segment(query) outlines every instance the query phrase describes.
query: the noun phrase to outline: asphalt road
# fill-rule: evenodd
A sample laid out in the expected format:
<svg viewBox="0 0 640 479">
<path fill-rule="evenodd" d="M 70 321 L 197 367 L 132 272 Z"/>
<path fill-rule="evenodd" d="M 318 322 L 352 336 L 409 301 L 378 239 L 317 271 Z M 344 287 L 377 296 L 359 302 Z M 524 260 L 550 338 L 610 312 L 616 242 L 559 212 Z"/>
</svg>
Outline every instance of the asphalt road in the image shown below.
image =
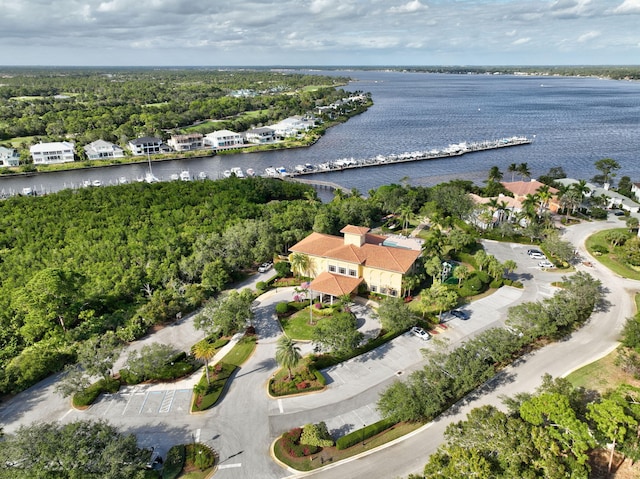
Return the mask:
<svg viewBox="0 0 640 479">
<path fill-rule="evenodd" d="M 269 444 L 283 432 L 293 427 L 324 420 L 334 432 L 345 433 L 375 421 L 379 417 L 375 407 L 378 396 L 388 385 L 424 365 L 420 349 L 433 347 L 433 340 L 426 343 L 411 335 L 404 335 L 375 351 L 325 371 L 330 384 L 325 392 L 286 399 L 270 399 L 267 394 L 267 381 L 277 368 L 275 361 L 275 343 L 281 332 L 274 314 L 274 304 L 291 298 L 291 289 L 267 292 L 255 305 L 255 325 L 260 338 L 255 353 L 235 375 L 223 400 L 218 406 L 202 414 L 188 414 L 189 394 L 184 382 L 127 388 L 112 396 L 105 396 L 89 410 L 82 412 L 69 408 L 69 401 L 52 392 L 56 377 L 49 378 L 0 407 L 0 419 L 6 432 L 11 432 L 21 425 L 36 421 L 86 419 L 105 419 L 125 432 L 135 433 L 141 446 L 156 446 L 164 453 L 172 444 L 199 441 L 216 448 L 222 460 L 216 476 L 232 478 L 281 478 L 293 474 L 274 463 L 269 456 Z M 500 404 L 499 396 L 535 390 L 543 373 L 561 376 L 607 353 L 616 346 L 616 340 L 626 318 L 634 313 L 633 293 L 640 288 L 640 283 L 617 277 L 597 264 L 593 269 L 580 266 L 602 281 L 608 289 L 609 308 L 594 315 L 589 323 L 567 341 L 551 345 L 523 359 L 435 421 L 417 432 L 381 449 L 312 473 L 313 477 L 390 478 L 420 472 L 429 455 L 442 443 L 444 429 L 451 422 L 463 419 L 472 408 L 488 403 Z M 468 321 L 454 319 L 448 323 L 449 329 L 440 335 L 453 347 L 479 331 L 503 324 L 508 308 L 522 301 L 533 301 L 552 295 L 555 289 L 549 284 L 560 277 L 559 273 L 541 270 L 526 254 L 527 246 L 487 242 L 484 247 L 501 260 L 514 259 L 519 267 L 513 274 L 525 284 L 525 289 L 502 288 L 496 293 L 466 306 L 472 315 Z M 192 327 L 192 318 L 184 318 L 179 325 L 165 329 L 137 343 L 133 348 L 152 341 L 169 342 L 186 350 L 201 337 Z M 620 226 L 616 218 L 609 222 L 584 223 L 567 229 L 563 234 L 580 249 L 583 240 L 594 231 Z M 237 288 L 250 287 L 266 277 L 258 275 Z"/>
</svg>

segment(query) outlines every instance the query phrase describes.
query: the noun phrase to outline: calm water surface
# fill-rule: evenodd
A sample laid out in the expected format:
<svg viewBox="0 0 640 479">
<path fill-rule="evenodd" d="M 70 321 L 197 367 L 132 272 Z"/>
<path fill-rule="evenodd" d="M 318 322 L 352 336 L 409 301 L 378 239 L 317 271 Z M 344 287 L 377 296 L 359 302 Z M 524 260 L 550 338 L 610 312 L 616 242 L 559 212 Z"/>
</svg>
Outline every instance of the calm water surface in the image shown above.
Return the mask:
<svg viewBox="0 0 640 479">
<path fill-rule="evenodd" d="M 350 71 L 346 72 L 317 72 L 322 74 L 347 75 L 355 79 L 346 89 L 371 92 L 375 104 L 367 112 L 331 129 L 312 148 L 153 163 L 153 174 L 165 180 L 186 169 L 194 176 L 203 170 L 211 178 L 221 177 L 223 171 L 235 166 L 251 168 L 260 173 L 268 166 L 292 168 L 299 163 L 316 163 L 348 157 L 359 158 L 444 147 L 452 143 L 489 140 L 516 135 L 536 136 L 532 145 L 475 153 L 459 157 L 319 174 L 309 177 L 337 183 L 363 192 L 408 177 L 411 184 L 429 185 L 455 178 L 469 179 L 481 184 L 492 166 L 498 165 L 506 175 L 508 164 L 527 162 L 534 177 L 547 172 L 550 167 L 562 166 L 570 177 L 589 179 L 596 173 L 593 165 L 596 160 L 607 157 L 616 159 L 623 167 L 618 176 L 627 175 L 634 181 L 640 181 L 640 83 L 583 78 L 426 74 L 419 73 Z M 0 178 L 0 191 L 21 191 L 24 186 L 49 191 L 78 186 L 85 180 L 101 180 L 104 184 L 115 183 L 121 175 L 131 180 L 145 175 L 148 165 L 140 164 L 79 171 L 43 174 L 27 178 Z"/>
</svg>

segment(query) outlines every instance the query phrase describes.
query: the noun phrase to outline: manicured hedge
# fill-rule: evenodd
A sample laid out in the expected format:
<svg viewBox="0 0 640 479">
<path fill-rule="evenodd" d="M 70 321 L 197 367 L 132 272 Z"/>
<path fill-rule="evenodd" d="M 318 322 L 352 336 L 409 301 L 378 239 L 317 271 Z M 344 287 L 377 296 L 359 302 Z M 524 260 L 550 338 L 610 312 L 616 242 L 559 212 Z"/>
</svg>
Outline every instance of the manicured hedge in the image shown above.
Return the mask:
<svg viewBox="0 0 640 479">
<path fill-rule="evenodd" d="M 106 379 L 102 379 L 92 384 L 82 391 L 75 394 L 72 399 L 72 402 L 75 407 L 86 407 L 92 404 L 101 393 L 114 393 L 118 391 L 120 387 L 120 381 L 114 378 Z"/>
<path fill-rule="evenodd" d="M 375 423 L 364 427 L 339 438 L 336 442 L 336 448 L 339 450 L 346 449 L 359 443 L 388 429 L 397 423 L 391 419 L 383 419 Z"/>
</svg>

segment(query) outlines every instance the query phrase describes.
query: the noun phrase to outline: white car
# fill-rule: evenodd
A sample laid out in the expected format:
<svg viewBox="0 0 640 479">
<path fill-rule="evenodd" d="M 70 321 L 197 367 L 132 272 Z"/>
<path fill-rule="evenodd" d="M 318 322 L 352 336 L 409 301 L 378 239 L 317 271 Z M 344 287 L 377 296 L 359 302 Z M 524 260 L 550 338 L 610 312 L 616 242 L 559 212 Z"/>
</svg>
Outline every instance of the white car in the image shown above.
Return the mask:
<svg viewBox="0 0 640 479">
<path fill-rule="evenodd" d="M 258 272 L 263 273 L 268 271 L 273 267 L 273 263 L 271 262 L 265 262 L 267 263 L 262 263 L 258 268 Z"/>
<path fill-rule="evenodd" d="M 541 268 L 554 268 L 555 266 L 553 263 L 547 260 L 546 260 L 539 262 L 538 265 Z"/>
<path fill-rule="evenodd" d="M 431 335 L 423 329 L 419 327 L 412 327 L 410 331 L 412 334 L 418 337 L 424 341 L 431 339 Z"/>
<path fill-rule="evenodd" d="M 529 249 L 527 252 L 530 258 L 534 259 L 538 259 L 545 260 L 547 259 L 545 255 L 540 250 L 534 249 Z"/>
</svg>

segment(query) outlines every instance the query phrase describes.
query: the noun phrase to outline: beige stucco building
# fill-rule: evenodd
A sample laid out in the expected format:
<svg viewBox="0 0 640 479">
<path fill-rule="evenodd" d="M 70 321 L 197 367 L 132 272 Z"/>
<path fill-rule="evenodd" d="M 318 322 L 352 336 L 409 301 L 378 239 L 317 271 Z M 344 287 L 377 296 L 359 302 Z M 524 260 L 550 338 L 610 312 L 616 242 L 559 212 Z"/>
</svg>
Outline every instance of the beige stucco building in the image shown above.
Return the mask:
<svg viewBox="0 0 640 479">
<path fill-rule="evenodd" d="M 415 242 L 415 249 L 395 246 L 396 242 L 386 236 L 369 233 L 369 228 L 349 225 L 341 230 L 343 237 L 317 233 L 313 233 L 289 249 L 293 253 L 299 253 L 307 255 L 309 259 L 309 270 L 302 273 L 314 278 L 310 285 L 311 290 L 336 297 L 352 293 L 363 283 L 369 291 L 391 296 L 401 296 L 403 292 L 402 287 L 403 277 L 412 270 L 414 264 L 421 253 L 419 243 Z"/>
</svg>

